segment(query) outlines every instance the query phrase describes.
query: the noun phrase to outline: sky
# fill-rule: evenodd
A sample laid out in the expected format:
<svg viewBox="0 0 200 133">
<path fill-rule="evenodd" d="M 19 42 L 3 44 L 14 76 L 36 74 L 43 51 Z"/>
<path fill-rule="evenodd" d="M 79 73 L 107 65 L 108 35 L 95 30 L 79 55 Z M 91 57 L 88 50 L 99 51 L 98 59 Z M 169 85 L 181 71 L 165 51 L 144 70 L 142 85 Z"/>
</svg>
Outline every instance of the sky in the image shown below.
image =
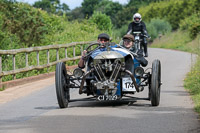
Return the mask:
<svg viewBox="0 0 200 133">
<path fill-rule="evenodd" d="M 77 7 L 80 7 L 82 2 L 84 1 L 82 0 L 60 0 L 61 4 L 64 3 L 66 3 L 68 5 L 71 10 Z M 38 0 L 16 0 L 19 2 L 25 2 L 31 4 L 32 4 L 36 1 L 40 1 Z M 127 4 L 128 2 L 128 0 L 112 0 L 113 2 L 117 2 L 117 1 L 121 4 Z"/>
</svg>

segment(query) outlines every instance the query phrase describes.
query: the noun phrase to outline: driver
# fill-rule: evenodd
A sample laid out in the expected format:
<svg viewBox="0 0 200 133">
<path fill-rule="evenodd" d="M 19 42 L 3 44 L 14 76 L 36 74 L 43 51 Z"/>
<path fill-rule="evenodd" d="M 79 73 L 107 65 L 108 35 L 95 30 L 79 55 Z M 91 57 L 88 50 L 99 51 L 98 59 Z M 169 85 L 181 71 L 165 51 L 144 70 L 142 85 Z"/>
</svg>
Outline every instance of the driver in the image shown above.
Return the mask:
<svg viewBox="0 0 200 133">
<path fill-rule="evenodd" d="M 102 33 L 98 35 L 98 40 L 96 41 L 103 44 L 109 42 L 110 42 L 110 36 L 109 35 L 105 33 Z M 82 54 L 82 56 L 78 64 L 79 69 L 80 68 L 84 68 L 85 66 L 85 56 L 87 52 L 85 49 Z"/>
</svg>

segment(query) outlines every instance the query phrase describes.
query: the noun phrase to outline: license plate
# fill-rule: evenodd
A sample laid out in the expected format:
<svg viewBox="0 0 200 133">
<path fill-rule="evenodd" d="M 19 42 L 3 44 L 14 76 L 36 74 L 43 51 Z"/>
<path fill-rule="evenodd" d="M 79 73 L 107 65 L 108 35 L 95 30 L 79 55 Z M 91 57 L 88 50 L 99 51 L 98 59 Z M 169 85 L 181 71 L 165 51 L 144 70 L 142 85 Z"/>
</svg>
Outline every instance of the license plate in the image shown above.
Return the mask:
<svg viewBox="0 0 200 133">
<path fill-rule="evenodd" d="M 107 95 L 101 95 L 97 97 L 97 100 L 102 101 L 116 100 L 117 100 L 118 96 L 117 98 L 117 95 L 112 95 L 114 96 L 110 95 L 106 96 Z"/>
<path fill-rule="evenodd" d="M 135 87 L 132 81 L 131 77 L 124 77 L 126 78 L 122 78 L 122 91 L 136 91 Z"/>
</svg>

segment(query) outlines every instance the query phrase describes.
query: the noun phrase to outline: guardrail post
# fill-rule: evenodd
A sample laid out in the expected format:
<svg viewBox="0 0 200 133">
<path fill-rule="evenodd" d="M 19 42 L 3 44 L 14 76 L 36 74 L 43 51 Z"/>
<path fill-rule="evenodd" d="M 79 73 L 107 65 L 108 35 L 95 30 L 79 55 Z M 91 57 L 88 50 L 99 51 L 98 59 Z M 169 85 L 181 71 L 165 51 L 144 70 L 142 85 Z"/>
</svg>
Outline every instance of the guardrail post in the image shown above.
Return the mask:
<svg viewBox="0 0 200 133">
<path fill-rule="evenodd" d="M 73 57 L 77 56 L 76 55 L 75 50 L 75 46 L 73 46 Z"/>
<path fill-rule="evenodd" d="M 49 55 L 49 50 L 47 50 L 47 64 L 51 63 L 50 62 Z"/>
<path fill-rule="evenodd" d="M 37 51 L 37 65 L 38 67 L 40 63 L 39 60 L 39 51 Z"/>
<path fill-rule="evenodd" d="M 73 57 L 77 56 L 76 55 L 75 50 L 75 46 L 73 46 Z M 75 64 L 75 61 L 73 61 L 73 64 Z"/>
<path fill-rule="evenodd" d="M 13 55 L 13 71 L 15 71 L 16 67 L 15 59 L 15 55 Z M 15 80 L 16 79 L 16 75 L 14 73 L 13 75 L 13 79 Z"/>
<path fill-rule="evenodd" d="M 26 67 L 30 66 L 28 64 L 28 53 L 25 53 L 25 57 Z"/>
<path fill-rule="evenodd" d="M 65 58 L 68 58 L 67 53 L 67 48 L 65 48 Z"/>
<path fill-rule="evenodd" d="M 59 49 L 56 49 L 56 53 L 57 61 L 59 61 Z"/>
<path fill-rule="evenodd" d="M 81 45 L 81 56 L 83 53 L 83 45 Z"/>
<path fill-rule="evenodd" d="M 50 62 L 49 53 L 49 48 L 47 51 L 47 66 Z M 47 67 L 47 72 L 49 72 L 49 67 Z"/>
<path fill-rule="evenodd" d="M 0 55 L 0 73 L 2 73 L 2 55 Z M 2 81 L 2 77 L 0 75 L 0 84 Z M 1 86 L 0 85 L 0 87 L 1 87 Z"/>
</svg>

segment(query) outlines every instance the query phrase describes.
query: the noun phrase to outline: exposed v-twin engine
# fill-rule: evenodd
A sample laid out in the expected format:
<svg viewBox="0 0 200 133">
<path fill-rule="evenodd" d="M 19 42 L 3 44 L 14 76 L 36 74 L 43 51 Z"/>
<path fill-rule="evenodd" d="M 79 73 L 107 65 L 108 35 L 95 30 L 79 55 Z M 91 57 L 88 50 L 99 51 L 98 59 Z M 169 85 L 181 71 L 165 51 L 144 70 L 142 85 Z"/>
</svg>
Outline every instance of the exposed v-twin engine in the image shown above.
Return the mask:
<svg viewBox="0 0 200 133">
<path fill-rule="evenodd" d="M 96 75 L 96 78 L 97 82 L 93 85 L 96 86 L 97 90 L 101 90 L 99 91 L 104 95 L 115 95 L 115 94 L 117 90 L 117 78 L 119 74 L 120 70 L 122 66 L 121 61 L 117 59 L 114 60 L 108 59 L 104 60 L 99 60 L 99 63 L 95 65 L 94 66 L 95 71 Z"/>
</svg>

